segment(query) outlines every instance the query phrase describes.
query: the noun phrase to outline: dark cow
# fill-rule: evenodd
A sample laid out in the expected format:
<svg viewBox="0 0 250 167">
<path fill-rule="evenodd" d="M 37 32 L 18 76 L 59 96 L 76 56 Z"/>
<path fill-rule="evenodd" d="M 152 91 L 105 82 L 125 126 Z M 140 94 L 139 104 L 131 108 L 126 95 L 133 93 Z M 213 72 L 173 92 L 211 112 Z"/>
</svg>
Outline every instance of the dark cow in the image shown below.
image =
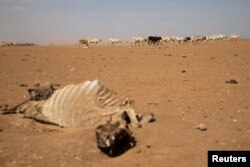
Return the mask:
<svg viewBox="0 0 250 167">
<path fill-rule="evenodd" d="M 151 44 L 157 44 L 158 45 L 160 41 L 161 39 L 162 41 L 162 38 L 157 36 L 149 36 L 148 38 L 148 42 L 149 46 Z"/>
<path fill-rule="evenodd" d="M 89 41 L 86 39 L 80 39 L 79 41 L 81 47 L 81 45 L 85 45 L 85 47 L 89 47 L 88 46 Z"/>
<path fill-rule="evenodd" d="M 186 42 L 191 41 L 191 37 L 185 37 L 184 39 L 184 43 L 188 43 Z"/>
</svg>

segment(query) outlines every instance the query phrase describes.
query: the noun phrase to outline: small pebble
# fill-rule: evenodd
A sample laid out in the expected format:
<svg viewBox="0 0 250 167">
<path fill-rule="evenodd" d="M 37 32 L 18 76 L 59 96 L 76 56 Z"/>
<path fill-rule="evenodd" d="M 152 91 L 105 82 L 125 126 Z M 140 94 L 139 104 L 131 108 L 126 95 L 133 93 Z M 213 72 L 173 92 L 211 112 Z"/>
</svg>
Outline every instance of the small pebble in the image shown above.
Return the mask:
<svg viewBox="0 0 250 167">
<path fill-rule="evenodd" d="M 227 80 L 226 83 L 231 84 L 238 84 L 238 82 L 236 80 L 232 79 L 231 80 Z"/>
<path fill-rule="evenodd" d="M 77 70 L 75 68 L 71 68 L 70 70 L 71 72 L 75 72 Z"/>
<path fill-rule="evenodd" d="M 206 125 L 202 123 L 198 124 L 200 125 L 195 126 L 195 129 L 197 129 L 201 131 L 206 131 L 207 129 Z"/>
</svg>

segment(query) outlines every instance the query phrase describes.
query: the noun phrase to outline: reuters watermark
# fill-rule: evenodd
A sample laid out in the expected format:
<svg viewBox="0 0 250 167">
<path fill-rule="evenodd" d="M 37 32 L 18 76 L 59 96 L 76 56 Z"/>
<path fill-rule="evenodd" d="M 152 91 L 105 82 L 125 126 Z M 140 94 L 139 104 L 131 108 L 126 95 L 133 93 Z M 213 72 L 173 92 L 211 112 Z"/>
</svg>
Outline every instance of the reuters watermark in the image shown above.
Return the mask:
<svg viewBox="0 0 250 167">
<path fill-rule="evenodd" d="M 208 167 L 250 167 L 250 151 L 208 151 Z"/>
</svg>

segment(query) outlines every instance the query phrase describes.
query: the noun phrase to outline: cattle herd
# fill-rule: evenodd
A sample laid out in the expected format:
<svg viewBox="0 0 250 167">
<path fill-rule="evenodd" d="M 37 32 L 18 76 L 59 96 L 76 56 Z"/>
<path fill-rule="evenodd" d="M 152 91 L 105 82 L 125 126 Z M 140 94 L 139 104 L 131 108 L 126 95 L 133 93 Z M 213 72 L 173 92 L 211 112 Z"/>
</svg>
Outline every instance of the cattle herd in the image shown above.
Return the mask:
<svg viewBox="0 0 250 167">
<path fill-rule="evenodd" d="M 0 47 L 6 47 L 13 46 L 13 43 L 11 42 L 4 41 L 0 41 Z"/>
<path fill-rule="evenodd" d="M 227 40 L 236 41 L 240 39 L 240 35 L 236 34 L 232 34 L 229 36 L 222 34 L 214 34 L 216 35 L 206 36 L 202 36 L 196 35 L 191 37 L 175 36 L 163 36 L 165 37 L 157 36 L 148 36 L 147 38 L 139 37 L 132 37 L 132 39 L 131 44 L 136 45 L 146 45 L 144 44 L 150 45 L 154 45 L 170 43 L 170 42 L 179 44 L 188 43 L 192 43 L 206 41 L 212 41 L 212 42 L 216 41 L 220 41 Z M 85 46 L 86 47 L 90 45 L 88 44 L 97 44 L 102 41 L 100 38 L 93 38 L 91 39 L 80 39 L 79 42 L 80 44 Z M 109 44 L 113 45 L 114 44 L 124 43 L 122 41 L 116 38 L 109 38 Z M 83 40 L 84 42 L 84 43 L 82 42 Z"/>
<path fill-rule="evenodd" d="M 196 35 L 191 37 L 187 36 L 188 37 L 178 36 L 162 36 L 164 37 L 158 36 L 150 36 L 146 38 L 140 37 L 132 37 L 132 39 L 131 44 L 136 45 L 146 45 L 144 44 L 150 45 L 154 45 L 170 43 L 170 42 L 180 44 L 188 43 L 192 43 L 206 41 L 212 41 L 212 42 L 216 41 L 220 41 L 227 40 L 236 41 L 240 39 L 240 35 L 236 34 L 232 34 L 229 36 L 222 34 L 217 34 L 209 36 L 204 36 Z M 96 45 L 100 42 L 102 42 L 102 39 L 98 38 L 90 38 L 88 39 L 81 39 L 79 40 L 79 44 L 80 46 L 84 46 L 86 48 L 90 45 Z M 119 39 L 115 38 L 109 38 L 109 44 L 113 45 L 116 44 L 122 43 L 124 42 Z M 0 47 L 7 47 L 15 45 L 11 42 L 4 41 L 0 41 Z"/>
</svg>

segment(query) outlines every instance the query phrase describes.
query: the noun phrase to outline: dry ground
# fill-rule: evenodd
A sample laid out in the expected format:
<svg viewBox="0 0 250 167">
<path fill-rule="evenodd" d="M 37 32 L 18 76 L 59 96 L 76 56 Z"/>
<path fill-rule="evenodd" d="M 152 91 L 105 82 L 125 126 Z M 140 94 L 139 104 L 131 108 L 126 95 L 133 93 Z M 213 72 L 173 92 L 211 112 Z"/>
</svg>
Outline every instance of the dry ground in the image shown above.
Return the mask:
<svg viewBox="0 0 250 167">
<path fill-rule="evenodd" d="M 155 114 L 157 121 L 138 129 L 132 129 L 137 140 L 136 147 L 115 158 L 110 158 L 100 153 L 96 146 L 94 130 L 81 128 L 77 129 L 68 129 L 39 123 L 29 119 L 25 119 L 20 115 L 0 115 L 0 167 L 22 166 L 26 167 L 63 166 L 133 166 L 192 166 L 196 167 L 207 166 L 207 150 L 250 150 L 250 40 L 236 42 L 223 42 L 180 45 L 172 45 L 155 47 L 109 46 L 99 46 L 86 49 L 69 47 L 18 47 L 0 48 L 0 103 L 15 104 L 22 101 L 27 89 L 19 84 L 26 84 L 31 87 L 36 83 L 42 83 L 48 81 L 64 86 L 68 84 L 77 83 L 89 80 L 99 79 L 108 87 L 122 95 L 134 99 L 136 104 L 136 111 L 140 113 L 151 112 Z M 207 131 L 199 131 L 193 127 L 203 122 L 207 127 Z M 239 84 L 229 84 L 224 82 L 231 79 L 237 80 Z"/>
</svg>

